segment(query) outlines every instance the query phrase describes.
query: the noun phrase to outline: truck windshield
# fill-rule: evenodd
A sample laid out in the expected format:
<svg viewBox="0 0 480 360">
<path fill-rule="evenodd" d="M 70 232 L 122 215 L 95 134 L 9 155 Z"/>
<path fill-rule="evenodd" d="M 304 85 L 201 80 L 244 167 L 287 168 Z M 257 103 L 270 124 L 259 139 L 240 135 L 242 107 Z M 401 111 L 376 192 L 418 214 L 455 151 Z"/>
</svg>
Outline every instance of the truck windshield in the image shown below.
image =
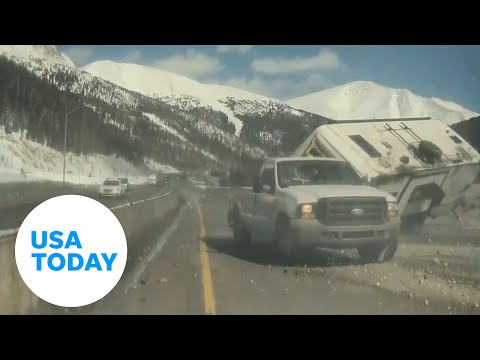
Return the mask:
<svg viewBox="0 0 480 360">
<path fill-rule="evenodd" d="M 306 161 L 299 160 L 297 161 L 282 161 L 277 164 L 278 180 L 279 186 L 283 188 L 291 186 L 306 185 L 362 185 L 362 180 L 354 170 L 346 163 L 334 161 L 314 161 L 310 160 Z"/>
</svg>

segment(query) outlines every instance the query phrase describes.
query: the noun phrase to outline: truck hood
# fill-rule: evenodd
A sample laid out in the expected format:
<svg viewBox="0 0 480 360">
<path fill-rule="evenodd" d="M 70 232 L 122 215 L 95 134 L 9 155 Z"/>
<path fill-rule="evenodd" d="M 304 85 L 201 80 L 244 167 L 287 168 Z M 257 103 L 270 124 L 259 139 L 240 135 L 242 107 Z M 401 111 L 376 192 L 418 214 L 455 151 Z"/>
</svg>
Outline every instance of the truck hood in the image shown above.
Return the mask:
<svg viewBox="0 0 480 360">
<path fill-rule="evenodd" d="M 284 192 L 292 196 L 299 202 L 309 202 L 316 201 L 322 198 L 329 197 L 354 196 L 378 196 L 385 197 L 389 201 L 397 201 L 392 195 L 373 187 L 361 185 L 302 185 L 300 186 L 293 186 L 283 189 Z"/>
</svg>

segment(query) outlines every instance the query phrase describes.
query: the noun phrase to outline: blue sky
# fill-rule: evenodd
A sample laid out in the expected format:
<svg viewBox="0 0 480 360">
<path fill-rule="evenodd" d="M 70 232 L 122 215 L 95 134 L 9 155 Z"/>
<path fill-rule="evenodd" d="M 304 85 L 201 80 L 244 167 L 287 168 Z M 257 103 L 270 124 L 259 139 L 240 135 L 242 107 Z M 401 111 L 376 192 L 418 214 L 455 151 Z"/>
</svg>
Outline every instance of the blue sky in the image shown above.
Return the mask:
<svg viewBox="0 0 480 360">
<path fill-rule="evenodd" d="M 480 112 L 480 46 L 427 46 L 367 45 L 363 46 L 281 45 L 230 45 L 180 46 L 150 45 L 107 45 L 63 45 L 57 47 L 65 53 L 79 66 L 99 60 L 108 60 L 134 63 L 156 67 L 178 73 L 202 82 L 228 85 L 284 100 L 354 81 L 369 80 L 384 86 L 407 89 L 421 96 L 434 97 L 455 102 L 475 112 Z"/>
</svg>

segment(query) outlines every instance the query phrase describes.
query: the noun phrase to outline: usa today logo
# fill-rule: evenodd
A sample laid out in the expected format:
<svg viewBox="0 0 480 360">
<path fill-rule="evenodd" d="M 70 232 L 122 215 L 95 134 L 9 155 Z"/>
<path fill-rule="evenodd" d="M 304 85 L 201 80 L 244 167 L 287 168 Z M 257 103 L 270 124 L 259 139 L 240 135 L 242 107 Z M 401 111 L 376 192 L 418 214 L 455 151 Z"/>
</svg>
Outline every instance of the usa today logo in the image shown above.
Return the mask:
<svg viewBox="0 0 480 360">
<path fill-rule="evenodd" d="M 65 195 L 50 199 L 40 204 L 26 217 L 17 234 L 15 250 L 16 263 L 22 279 L 32 292 L 45 301 L 54 305 L 65 307 L 79 307 L 89 305 L 99 300 L 109 293 L 118 283 L 125 269 L 127 258 L 127 240 L 121 224 L 112 212 L 102 204 L 88 197 L 73 195 Z"/>
</svg>

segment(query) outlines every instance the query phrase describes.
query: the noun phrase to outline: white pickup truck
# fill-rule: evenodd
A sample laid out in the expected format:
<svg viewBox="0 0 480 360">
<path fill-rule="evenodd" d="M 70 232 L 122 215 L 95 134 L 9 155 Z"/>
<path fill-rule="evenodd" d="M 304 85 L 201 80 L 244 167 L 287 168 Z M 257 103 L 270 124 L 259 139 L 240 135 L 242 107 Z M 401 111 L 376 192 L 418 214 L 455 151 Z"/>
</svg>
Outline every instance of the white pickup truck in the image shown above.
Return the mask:
<svg viewBox="0 0 480 360">
<path fill-rule="evenodd" d="M 391 194 L 365 184 L 365 182 L 346 161 L 329 158 L 295 157 L 269 159 L 264 163 L 251 189 L 243 188 L 231 188 L 228 212 L 228 225 L 232 227 L 235 240 L 243 246 L 262 242 L 271 244 L 286 258 L 293 259 L 305 254 L 305 250 L 316 248 L 355 248 L 365 262 L 381 262 L 391 260 L 396 253 L 400 228 L 397 201 Z"/>
</svg>

